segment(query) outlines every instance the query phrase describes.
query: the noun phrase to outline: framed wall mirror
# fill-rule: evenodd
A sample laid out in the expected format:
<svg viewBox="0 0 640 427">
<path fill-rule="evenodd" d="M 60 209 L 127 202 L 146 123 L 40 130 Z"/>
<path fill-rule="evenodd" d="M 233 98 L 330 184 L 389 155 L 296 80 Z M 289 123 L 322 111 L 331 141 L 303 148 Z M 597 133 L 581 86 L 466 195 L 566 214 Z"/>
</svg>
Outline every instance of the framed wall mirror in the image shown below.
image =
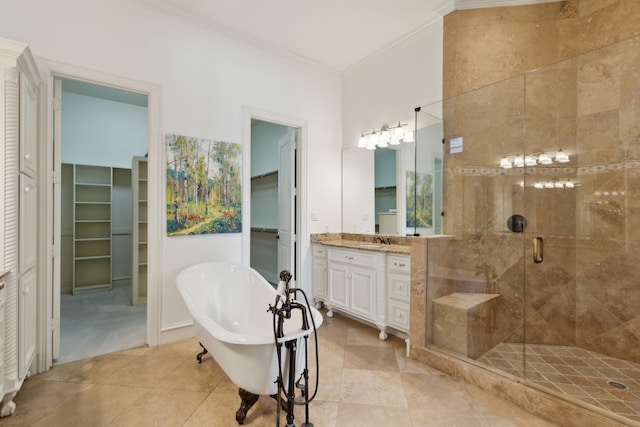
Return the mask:
<svg viewBox="0 0 640 427">
<path fill-rule="evenodd" d="M 372 149 L 353 147 L 344 150 L 342 160 L 342 200 L 343 204 L 342 221 L 342 231 L 349 233 L 413 236 L 418 236 L 442 233 L 442 145 L 443 134 L 442 103 L 441 101 L 415 108 L 413 121 L 407 124 L 406 129 L 414 132 L 413 142 L 403 142 L 398 145 Z"/>
</svg>

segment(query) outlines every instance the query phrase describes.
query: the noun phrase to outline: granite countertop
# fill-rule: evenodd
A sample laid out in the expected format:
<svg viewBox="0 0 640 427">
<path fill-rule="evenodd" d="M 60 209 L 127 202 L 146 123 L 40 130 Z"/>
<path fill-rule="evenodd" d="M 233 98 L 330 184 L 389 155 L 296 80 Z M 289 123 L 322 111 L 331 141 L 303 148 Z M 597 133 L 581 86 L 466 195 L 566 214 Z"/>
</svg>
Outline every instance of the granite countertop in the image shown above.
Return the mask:
<svg viewBox="0 0 640 427">
<path fill-rule="evenodd" d="M 331 246 L 352 249 L 366 250 L 380 252 L 385 252 L 405 254 L 410 254 L 411 245 L 408 238 L 395 236 L 389 236 L 391 244 L 373 243 L 374 235 L 338 233 L 323 233 L 321 234 L 315 234 L 311 235 L 311 242 Z M 388 236 L 379 236 L 386 240 Z"/>
</svg>

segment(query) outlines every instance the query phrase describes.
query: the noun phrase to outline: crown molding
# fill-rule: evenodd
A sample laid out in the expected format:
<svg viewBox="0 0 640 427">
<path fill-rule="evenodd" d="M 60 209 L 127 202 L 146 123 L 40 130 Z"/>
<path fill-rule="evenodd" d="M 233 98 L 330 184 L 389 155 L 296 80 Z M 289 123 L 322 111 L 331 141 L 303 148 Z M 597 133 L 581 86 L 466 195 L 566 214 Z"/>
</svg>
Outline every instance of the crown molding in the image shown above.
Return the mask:
<svg viewBox="0 0 640 427">
<path fill-rule="evenodd" d="M 350 72 L 369 62 L 374 60 L 388 52 L 411 43 L 427 34 L 438 31 L 443 32 L 443 20 L 442 16 L 436 15 L 433 18 L 413 31 L 400 38 L 358 61 L 343 71 L 342 75 L 348 74 Z"/>
<path fill-rule="evenodd" d="M 161 1 L 147 0 L 133 0 L 140 5 L 149 10 L 172 17 L 188 24 L 197 26 L 207 31 L 254 48 L 258 48 L 279 56 L 295 60 L 308 65 L 321 71 L 337 76 L 341 75 L 341 71 L 332 67 L 320 63 L 307 57 L 282 48 L 265 41 L 231 28 L 219 22 L 212 21 L 205 17 L 194 14 L 172 4 Z"/>
<path fill-rule="evenodd" d="M 433 8 L 433 11 L 441 15 L 442 16 L 444 16 L 456 10 L 454 0 L 443 0 L 437 5 Z"/>
</svg>

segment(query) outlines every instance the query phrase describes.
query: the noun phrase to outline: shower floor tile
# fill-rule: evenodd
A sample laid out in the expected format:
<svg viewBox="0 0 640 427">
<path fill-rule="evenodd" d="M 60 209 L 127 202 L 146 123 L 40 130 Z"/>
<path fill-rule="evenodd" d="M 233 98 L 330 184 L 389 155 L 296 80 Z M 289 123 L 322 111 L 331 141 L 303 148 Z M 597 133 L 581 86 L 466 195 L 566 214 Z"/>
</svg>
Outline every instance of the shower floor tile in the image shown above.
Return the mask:
<svg viewBox="0 0 640 427">
<path fill-rule="evenodd" d="M 547 345 L 526 345 L 510 343 L 501 343 L 479 358 L 478 362 L 526 379 L 555 392 L 559 392 L 591 405 L 613 412 L 640 423 L 640 364 L 610 357 L 576 347 Z M 609 384 L 608 381 L 614 381 L 627 389 L 619 388 Z"/>
</svg>

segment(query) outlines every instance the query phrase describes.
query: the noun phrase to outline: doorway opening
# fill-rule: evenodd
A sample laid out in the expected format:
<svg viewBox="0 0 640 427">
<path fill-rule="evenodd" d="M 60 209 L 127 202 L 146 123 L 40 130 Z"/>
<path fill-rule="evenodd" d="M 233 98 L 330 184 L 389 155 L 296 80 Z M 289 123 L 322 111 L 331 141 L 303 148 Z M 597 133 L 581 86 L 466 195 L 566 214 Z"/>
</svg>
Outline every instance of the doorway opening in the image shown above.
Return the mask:
<svg viewBox="0 0 640 427">
<path fill-rule="evenodd" d="M 250 249 L 249 264 L 275 287 L 279 281 L 279 273 L 284 270 L 291 272 L 295 283 L 298 269 L 298 249 L 296 240 L 299 211 L 297 189 L 298 176 L 297 145 L 299 140 L 300 128 L 263 119 L 251 118 L 250 131 L 250 168 L 251 184 Z"/>
<path fill-rule="evenodd" d="M 147 202 L 148 100 L 146 95 L 68 78 L 54 78 L 54 97 L 59 108 L 54 109 L 54 139 L 59 147 L 54 163 L 59 164 L 60 178 L 60 215 L 58 219 L 60 230 L 59 308 L 60 330 L 59 352 L 54 351 L 55 364 L 63 363 L 143 345 L 147 340 Z"/>
</svg>

